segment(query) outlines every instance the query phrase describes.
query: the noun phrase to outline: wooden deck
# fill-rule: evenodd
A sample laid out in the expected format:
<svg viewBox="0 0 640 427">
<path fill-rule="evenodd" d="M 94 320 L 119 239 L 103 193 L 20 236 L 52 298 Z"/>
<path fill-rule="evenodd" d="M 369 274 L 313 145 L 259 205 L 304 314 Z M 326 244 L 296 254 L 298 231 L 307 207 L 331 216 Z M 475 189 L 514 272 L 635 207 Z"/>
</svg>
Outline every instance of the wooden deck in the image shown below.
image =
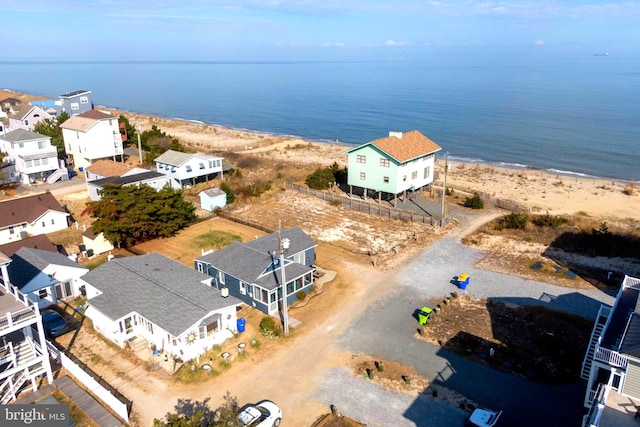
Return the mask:
<svg viewBox="0 0 640 427">
<path fill-rule="evenodd" d="M 599 425 L 603 427 L 611 426 L 622 427 L 640 427 L 640 419 L 635 419 L 636 412 L 640 407 L 640 403 L 620 394 L 614 390 L 611 390 L 607 399 L 605 408 L 602 414 Z"/>
</svg>

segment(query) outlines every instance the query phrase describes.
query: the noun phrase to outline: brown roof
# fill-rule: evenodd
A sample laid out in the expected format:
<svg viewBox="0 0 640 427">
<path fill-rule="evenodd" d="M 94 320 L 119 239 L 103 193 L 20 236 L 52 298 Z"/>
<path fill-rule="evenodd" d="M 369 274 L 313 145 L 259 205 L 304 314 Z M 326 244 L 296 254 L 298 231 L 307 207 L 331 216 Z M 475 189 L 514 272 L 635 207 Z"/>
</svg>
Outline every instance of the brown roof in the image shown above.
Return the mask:
<svg viewBox="0 0 640 427">
<path fill-rule="evenodd" d="M 16 253 L 20 248 L 24 247 L 43 250 L 53 252 L 57 252 L 56 247 L 48 238 L 45 234 L 25 238 L 20 240 L 8 243 L 0 246 L 0 252 L 10 257 Z"/>
<path fill-rule="evenodd" d="M 110 114 L 99 110 L 93 109 L 83 113 L 78 115 L 78 116 L 92 119 L 100 120 L 107 119 L 112 119 L 116 117 Z"/>
<path fill-rule="evenodd" d="M 374 145 L 395 159 L 401 162 L 405 162 L 422 156 L 440 151 L 441 147 L 418 131 L 414 130 L 404 133 L 396 132 L 401 137 L 395 136 L 390 136 L 372 141 L 368 144 Z"/>
<path fill-rule="evenodd" d="M 98 110 L 90 110 L 86 112 L 72 117 L 65 121 L 61 126 L 62 128 L 84 132 L 85 132 L 102 120 L 109 119 L 113 119 L 116 117 L 109 114 L 102 112 Z"/>
<path fill-rule="evenodd" d="M 85 170 L 104 177 L 110 177 L 121 176 L 130 170 L 129 165 L 122 163 L 104 159 L 96 161 L 89 166 L 85 168 Z"/>
<path fill-rule="evenodd" d="M 61 212 L 66 212 L 51 193 L 48 192 L 27 197 L 7 200 L 0 202 L 0 227 L 5 227 L 26 222 L 31 223 L 49 210 L 53 210 Z"/>
</svg>

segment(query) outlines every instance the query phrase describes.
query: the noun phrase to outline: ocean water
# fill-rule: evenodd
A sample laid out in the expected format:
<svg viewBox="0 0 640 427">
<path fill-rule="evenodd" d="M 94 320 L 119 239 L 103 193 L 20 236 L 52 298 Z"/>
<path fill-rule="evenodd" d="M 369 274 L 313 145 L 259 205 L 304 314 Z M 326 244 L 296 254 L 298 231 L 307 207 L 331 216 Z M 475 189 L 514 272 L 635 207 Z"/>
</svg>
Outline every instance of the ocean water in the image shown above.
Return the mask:
<svg viewBox="0 0 640 427">
<path fill-rule="evenodd" d="M 640 58 L 633 56 L 578 54 L 570 56 L 533 51 L 517 54 L 437 51 L 431 54 L 406 57 L 301 61 L 179 61 L 174 62 L 62 61 L 0 62 L 0 87 L 55 98 L 60 94 L 81 89 L 91 90 L 94 104 L 132 111 L 320 141 L 338 141 L 345 144 L 359 144 L 387 135 L 390 130 L 418 130 L 439 144 L 454 159 L 539 168 L 564 173 L 629 180 L 640 178 Z"/>
</svg>

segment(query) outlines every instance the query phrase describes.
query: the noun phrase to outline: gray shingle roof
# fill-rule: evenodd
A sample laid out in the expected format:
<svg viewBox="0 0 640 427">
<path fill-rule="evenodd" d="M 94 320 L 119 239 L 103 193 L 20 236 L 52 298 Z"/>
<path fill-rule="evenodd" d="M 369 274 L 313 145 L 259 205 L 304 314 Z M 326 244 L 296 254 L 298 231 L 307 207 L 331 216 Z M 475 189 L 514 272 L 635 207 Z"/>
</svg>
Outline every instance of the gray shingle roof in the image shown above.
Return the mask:
<svg viewBox="0 0 640 427">
<path fill-rule="evenodd" d="M 38 249 L 23 247 L 11 256 L 12 261 L 8 268 L 10 280 L 13 284 L 20 288 L 28 283 L 50 265 L 56 265 L 84 269 L 84 267 L 61 254 L 57 252 L 52 252 Z"/>
<path fill-rule="evenodd" d="M 153 171 L 148 171 L 137 174 L 121 176 L 116 176 L 108 177 L 92 181 L 89 182 L 93 185 L 102 186 L 108 184 L 119 184 L 124 185 L 148 180 L 156 178 L 163 178 L 166 176 L 161 173 Z"/>
<path fill-rule="evenodd" d="M 204 154 L 192 153 L 188 153 L 180 152 L 172 150 L 168 150 L 162 154 L 153 161 L 171 165 L 176 167 L 180 166 L 192 158 L 196 157 L 208 160 L 217 160 L 222 158 Z"/>
<path fill-rule="evenodd" d="M 17 129 L 0 136 L 0 139 L 11 142 L 29 141 L 34 140 L 46 138 L 47 139 L 51 139 L 48 136 L 37 133 L 23 129 Z"/>
<path fill-rule="evenodd" d="M 89 304 L 113 320 L 119 319 L 131 313 L 136 312 L 173 335 L 178 336 L 193 326 L 212 311 L 243 303 L 232 295 L 224 299 L 216 288 L 205 285 L 203 281 L 212 279 L 206 275 L 157 253 L 150 253 L 139 256 L 113 259 L 83 276 L 84 280 L 104 293 L 89 300 Z"/>
<path fill-rule="evenodd" d="M 267 289 L 273 289 L 281 284 L 280 269 L 271 274 L 263 275 L 273 262 L 273 256 L 277 257 L 279 247 L 278 242 L 278 232 L 271 234 L 247 243 L 234 242 L 225 248 L 202 256 L 196 259 L 207 263 L 222 271 L 247 283 L 257 284 Z M 289 254 L 296 254 L 318 246 L 307 234 L 298 227 L 283 230 L 282 237 L 290 240 Z M 313 269 L 302 264 L 294 263 L 288 263 L 285 268 L 287 281 L 301 276 L 308 273 Z"/>
</svg>

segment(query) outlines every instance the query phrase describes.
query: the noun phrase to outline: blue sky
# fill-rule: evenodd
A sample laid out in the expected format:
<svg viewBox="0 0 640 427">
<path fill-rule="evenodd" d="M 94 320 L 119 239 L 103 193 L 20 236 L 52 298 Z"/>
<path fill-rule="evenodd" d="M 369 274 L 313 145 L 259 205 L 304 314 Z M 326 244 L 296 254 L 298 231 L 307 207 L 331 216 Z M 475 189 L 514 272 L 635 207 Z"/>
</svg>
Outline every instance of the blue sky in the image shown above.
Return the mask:
<svg viewBox="0 0 640 427">
<path fill-rule="evenodd" d="M 489 1 L 464 0 L 442 1 L 407 0 L 52 0 L 33 0 L 26 2 L 7 2 L 0 8 L 3 28 L 3 59 L 130 59 L 153 60 L 190 59 L 199 60 L 289 58 L 293 59 L 412 54 L 438 49 L 472 48 L 582 50 L 593 52 L 629 51 L 640 48 L 640 0 L 623 1 L 537 0 Z"/>
</svg>

